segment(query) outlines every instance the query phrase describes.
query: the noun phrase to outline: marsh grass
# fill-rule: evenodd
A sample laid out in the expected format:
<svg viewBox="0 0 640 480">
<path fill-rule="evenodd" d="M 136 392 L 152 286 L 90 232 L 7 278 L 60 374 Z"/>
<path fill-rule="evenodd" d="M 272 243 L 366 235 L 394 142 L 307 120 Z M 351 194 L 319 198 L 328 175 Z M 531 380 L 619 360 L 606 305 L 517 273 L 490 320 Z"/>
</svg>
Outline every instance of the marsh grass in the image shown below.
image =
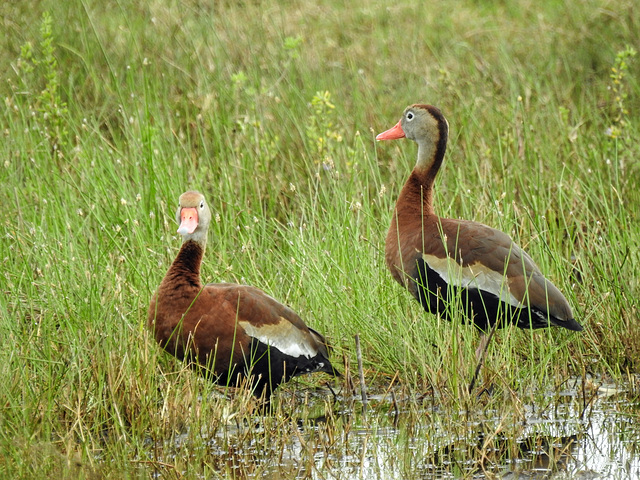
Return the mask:
<svg viewBox="0 0 640 480">
<path fill-rule="evenodd" d="M 0 470 L 9 478 L 196 478 L 282 476 L 347 478 L 360 472 L 396 472 L 402 478 L 431 473 L 428 459 L 445 474 L 469 476 L 502 464 L 516 446 L 531 404 L 543 412 L 557 409 L 570 377 L 596 374 L 622 381 L 637 372 L 640 353 L 638 325 L 639 153 L 638 144 L 639 61 L 629 47 L 639 37 L 633 2 L 594 1 L 583 4 L 513 2 L 505 4 L 467 2 L 443 5 L 440 12 L 410 4 L 317 5 L 306 2 L 73 2 L 4 2 L 1 17 L 5 28 L 0 65 L 4 71 L 0 178 L 1 226 Z M 568 297 L 585 332 L 502 330 L 495 335 L 479 382 L 491 395 L 468 395 L 477 336 L 469 326 L 430 317 L 391 279 L 384 264 L 384 239 L 395 199 L 413 164 L 416 149 L 409 141 L 375 145 L 374 134 L 395 124 L 406 104 L 420 101 L 439 105 L 451 123 L 451 138 L 445 164 L 435 187 L 438 214 L 481 221 L 511 234 Z M 179 247 L 173 216 L 178 195 L 190 187 L 204 191 L 215 213 L 202 273 L 205 281 L 234 281 L 256 285 L 292 307 L 332 342 L 334 361 L 357 379 L 353 336 L 360 335 L 374 414 L 361 417 L 356 385 L 334 384 L 337 400 L 322 386 L 328 380 L 320 376 L 298 379 L 280 390 L 271 415 L 260 415 L 247 393 L 226 391 L 202 381 L 185 366 L 160 352 L 144 328 L 147 304 Z M 454 438 L 464 439 L 460 447 L 448 450 L 446 468 L 436 453 Z M 485 442 L 477 445 L 480 424 Z"/>
</svg>

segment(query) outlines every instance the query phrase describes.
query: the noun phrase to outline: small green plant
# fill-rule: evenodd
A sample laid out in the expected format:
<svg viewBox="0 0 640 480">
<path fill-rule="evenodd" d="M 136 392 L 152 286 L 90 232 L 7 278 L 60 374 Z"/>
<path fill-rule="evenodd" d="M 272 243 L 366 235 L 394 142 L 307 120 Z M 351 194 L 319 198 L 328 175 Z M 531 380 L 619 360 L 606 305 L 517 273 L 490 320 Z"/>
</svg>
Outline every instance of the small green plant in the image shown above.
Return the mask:
<svg viewBox="0 0 640 480">
<path fill-rule="evenodd" d="M 251 86 L 248 86 L 248 77 L 244 71 L 239 71 L 231 75 L 232 87 L 233 91 L 238 99 L 241 95 L 251 96 L 255 96 L 257 92 L 255 88 Z"/>
<path fill-rule="evenodd" d="M 39 50 L 34 49 L 33 45 L 30 41 L 22 45 L 17 67 L 22 85 L 27 93 L 27 101 L 30 110 L 36 114 L 37 129 L 42 131 L 48 142 L 52 155 L 62 155 L 61 148 L 65 145 L 68 134 L 66 126 L 68 111 L 66 102 L 62 100 L 60 92 L 60 83 L 57 60 L 55 56 L 54 38 L 52 31 L 52 17 L 46 10 L 41 17 Z"/>
<path fill-rule="evenodd" d="M 332 117 L 335 112 L 335 106 L 331 100 L 331 93 L 327 91 L 315 93 L 311 101 L 311 105 L 312 113 L 309 118 L 309 121 L 306 127 L 306 136 L 312 143 L 314 147 L 314 155 L 317 154 L 317 163 L 322 163 L 323 168 L 328 171 L 334 171 L 335 165 L 333 154 L 335 145 L 342 142 L 342 135 L 335 129 L 335 125 Z"/>
<path fill-rule="evenodd" d="M 607 130 L 607 135 L 613 139 L 621 137 L 625 129 L 628 125 L 628 120 L 629 112 L 626 105 L 626 101 L 628 96 L 627 90 L 626 77 L 629 65 L 629 60 L 635 56 L 636 52 L 631 46 L 627 46 L 624 50 L 622 50 L 617 53 L 614 65 L 611 69 L 610 77 L 611 81 L 610 89 L 613 93 L 615 111 L 612 124 Z"/>
<path fill-rule="evenodd" d="M 284 39 L 284 43 L 283 45 L 289 59 L 294 59 L 299 58 L 300 54 L 300 49 L 304 39 L 300 36 L 292 37 L 289 36 Z"/>
</svg>

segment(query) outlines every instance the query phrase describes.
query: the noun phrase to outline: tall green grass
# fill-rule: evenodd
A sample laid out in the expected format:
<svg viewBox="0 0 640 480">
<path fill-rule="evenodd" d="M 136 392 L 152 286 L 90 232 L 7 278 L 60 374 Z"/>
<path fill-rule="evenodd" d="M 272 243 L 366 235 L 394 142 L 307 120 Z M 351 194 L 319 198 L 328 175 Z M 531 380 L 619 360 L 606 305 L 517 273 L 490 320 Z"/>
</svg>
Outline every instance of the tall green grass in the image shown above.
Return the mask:
<svg viewBox="0 0 640 480">
<path fill-rule="evenodd" d="M 504 330 L 494 337 L 482 381 L 500 391 L 484 408 L 512 412 L 549 389 L 559 391 L 571 375 L 604 374 L 620 379 L 639 368 L 638 300 L 640 181 L 638 125 L 640 59 L 629 49 L 640 35 L 632 1 L 550 2 L 444 2 L 436 8 L 407 3 L 224 2 L 122 1 L 6 2 L 0 8 L 4 30 L 0 60 L 4 74 L 0 173 L 2 290 L 0 301 L 0 469 L 13 478 L 145 477 L 154 471 L 178 478 L 232 474 L 238 467 L 207 464 L 207 441 L 228 435 L 225 422 L 246 422 L 248 398 L 225 399 L 180 364 L 162 354 L 144 328 L 147 304 L 179 247 L 173 217 L 178 195 L 191 187 L 203 191 L 215 211 L 203 271 L 204 281 L 233 281 L 256 285 L 289 305 L 332 342 L 335 361 L 354 373 L 353 335 L 361 335 L 367 380 L 380 392 L 392 381 L 412 396 L 437 391 L 439 402 L 453 413 L 477 401 L 464 392 L 474 366 L 475 333 L 470 327 L 430 317 L 391 279 L 384 264 L 384 239 L 395 199 L 415 160 L 415 148 L 409 141 L 377 145 L 373 135 L 395 124 L 407 103 L 426 102 L 439 106 L 451 123 L 451 139 L 435 197 L 438 214 L 480 221 L 512 234 L 567 296 L 585 332 Z M 315 408 L 332 415 L 322 398 L 303 402 L 304 391 L 327 380 L 313 376 L 284 387 L 278 414 L 264 421 L 263 431 L 233 436 L 238 445 L 280 436 L 284 444 L 300 435 L 281 416 L 289 409 L 307 417 Z M 352 420 L 335 420 L 325 432 L 329 437 L 353 428 Z M 330 448 L 331 440 L 306 432 L 315 448 Z M 267 466 L 242 466 L 246 474 L 259 475 Z M 192 452 L 174 451 L 176 438 Z M 297 465 L 297 474 L 316 467 Z M 351 390 L 337 386 L 347 399 Z"/>
</svg>

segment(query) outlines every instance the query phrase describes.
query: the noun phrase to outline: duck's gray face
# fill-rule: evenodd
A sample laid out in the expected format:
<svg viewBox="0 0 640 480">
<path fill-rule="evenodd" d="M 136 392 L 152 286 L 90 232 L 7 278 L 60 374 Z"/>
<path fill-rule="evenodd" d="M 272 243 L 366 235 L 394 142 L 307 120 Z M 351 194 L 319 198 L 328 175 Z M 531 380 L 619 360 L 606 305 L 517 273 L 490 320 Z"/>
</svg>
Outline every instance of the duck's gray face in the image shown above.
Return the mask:
<svg viewBox="0 0 640 480">
<path fill-rule="evenodd" d="M 203 195 L 195 191 L 189 191 L 182 194 L 179 199 L 179 204 L 176 215 L 179 226 L 177 233 L 181 234 L 185 240 L 194 235 L 199 235 L 206 234 L 211 218 L 210 210 L 205 200 Z"/>
<path fill-rule="evenodd" d="M 406 108 L 400 122 L 402 130 L 407 138 L 419 143 L 424 140 L 436 142 L 440 134 L 440 120 L 425 106 L 419 106 L 415 105 Z"/>
<path fill-rule="evenodd" d="M 403 138 L 407 138 L 419 143 L 423 141 L 436 141 L 440 134 L 440 123 L 445 120 L 438 110 L 427 105 L 413 105 L 406 108 L 399 122 L 393 127 L 377 135 L 376 140 L 391 140 Z"/>
</svg>

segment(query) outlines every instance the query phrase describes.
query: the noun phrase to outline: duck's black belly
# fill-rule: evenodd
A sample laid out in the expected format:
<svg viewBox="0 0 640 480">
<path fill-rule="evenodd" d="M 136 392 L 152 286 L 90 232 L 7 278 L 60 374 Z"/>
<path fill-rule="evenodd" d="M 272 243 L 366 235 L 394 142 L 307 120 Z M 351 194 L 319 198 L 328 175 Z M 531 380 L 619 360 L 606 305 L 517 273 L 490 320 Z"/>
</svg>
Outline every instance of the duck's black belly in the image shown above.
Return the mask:
<svg viewBox="0 0 640 480">
<path fill-rule="evenodd" d="M 448 320 L 459 317 L 461 312 L 467 321 L 471 321 L 480 331 L 488 331 L 495 323 L 497 329 L 514 324 L 519 328 L 528 329 L 547 328 L 550 324 L 546 314 L 534 308 L 522 307 L 516 307 L 501 300 L 494 294 L 480 289 L 456 286 L 448 283 L 422 259 L 417 259 L 417 272 L 414 278 L 417 288 L 415 292 L 416 298 L 427 312 L 434 314 L 438 313 Z"/>
</svg>

